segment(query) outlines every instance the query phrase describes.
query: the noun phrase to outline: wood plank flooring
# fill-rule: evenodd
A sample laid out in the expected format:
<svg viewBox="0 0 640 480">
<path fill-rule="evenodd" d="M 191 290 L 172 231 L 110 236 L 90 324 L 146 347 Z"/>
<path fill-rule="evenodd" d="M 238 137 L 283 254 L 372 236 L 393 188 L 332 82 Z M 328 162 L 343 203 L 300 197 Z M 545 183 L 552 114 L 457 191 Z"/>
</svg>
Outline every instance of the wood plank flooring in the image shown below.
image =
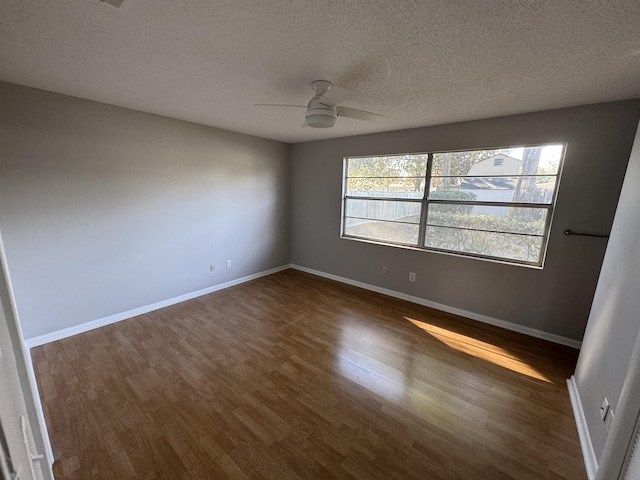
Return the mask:
<svg viewBox="0 0 640 480">
<path fill-rule="evenodd" d="M 52 445 L 59 458 L 53 468 L 57 479 L 424 479 L 553 479 L 582 480 L 586 478 L 565 381 L 574 370 L 577 351 L 289 269 L 279 273 L 31 350 Z"/>
</svg>

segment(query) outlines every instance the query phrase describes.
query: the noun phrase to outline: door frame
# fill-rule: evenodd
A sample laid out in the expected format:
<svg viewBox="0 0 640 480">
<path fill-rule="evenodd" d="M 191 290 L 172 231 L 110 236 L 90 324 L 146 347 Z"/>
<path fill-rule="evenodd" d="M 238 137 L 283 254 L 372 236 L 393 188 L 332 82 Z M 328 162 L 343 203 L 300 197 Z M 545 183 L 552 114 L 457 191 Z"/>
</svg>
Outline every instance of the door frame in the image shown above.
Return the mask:
<svg viewBox="0 0 640 480">
<path fill-rule="evenodd" d="M 10 275 L 7 263 L 2 235 L 0 229 L 0 306 L 3 310 L 12 347 L 17 371 L 27 412 L 28 421 L 36 451 L 44 452 L 45 458 L 41 463 L 41 470 L 45 480 L 53 480 L 52 467 L 54 460 L 51 444 L 49 438 L 32 362 L 29 350 L 25 345 L 10 279 Z"/>
<path fill-rule="evenodd" d="M 615 416 L 611 430 L 605 444 L 595 480 L 621 479 L 627 458 L 633 445 L 634 436 L 640 422 L 640 333 L 639 333 L 632 353 L 618 403 L 616 407 Z"/>
</svg>

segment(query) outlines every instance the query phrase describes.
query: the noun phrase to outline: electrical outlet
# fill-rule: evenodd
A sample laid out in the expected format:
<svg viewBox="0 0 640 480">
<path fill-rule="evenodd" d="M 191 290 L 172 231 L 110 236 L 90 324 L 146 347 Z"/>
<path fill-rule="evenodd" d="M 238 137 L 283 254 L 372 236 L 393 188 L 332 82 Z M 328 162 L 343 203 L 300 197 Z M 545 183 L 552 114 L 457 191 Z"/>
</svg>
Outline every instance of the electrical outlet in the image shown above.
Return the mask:
<svg viewBox="0 0 640 480">
<path fill-rule="evenodd" d="M 416 273 L 414 272 L 410 272 L 409 275 L 409 281 L 411 282 L 415 282 L 416 280 Z"/>
<path fill-rule="evenodd" d="M 603 401 L 602 405 L 600 408 L 600 416 L 602 421 L 605 421 L 610 408 L 610 405 L 607 398 L 605 397 Z"/>
<path fill-rule="evenodd" d="M 213 264 L 210 264 L 210 271 L 213 272 L 217 269 L 216 268 L 215 264 L 211 263 Z"/>
<path fill-rule="evenodd" d="M 606 417 L 605 422 L 605 426 L 608 433 L 610 431 L 615 417 L 613 409 L 610 408 Z"/>
<path fill-rule="evenodd" d="M 227 259 L 226 262 L 226 268 L 231 268 L 231 259 Z"/>
<path fill-rule="evenodd" d="M 382 268 L 382 272 L 383 274 L 387 274 L 388 268 L 387 270 L 387 266 L 383 266 Z"/>
</svg>

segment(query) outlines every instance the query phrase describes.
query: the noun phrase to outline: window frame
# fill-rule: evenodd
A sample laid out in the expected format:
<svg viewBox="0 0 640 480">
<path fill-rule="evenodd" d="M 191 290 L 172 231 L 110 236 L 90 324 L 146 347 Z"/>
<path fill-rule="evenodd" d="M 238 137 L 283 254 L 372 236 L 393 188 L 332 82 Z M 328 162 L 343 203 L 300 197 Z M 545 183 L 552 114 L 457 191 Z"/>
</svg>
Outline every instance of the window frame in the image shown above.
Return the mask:
<svg viewBox="0 0 640 480">
<path fill-rule="evenodd" d="M 542 269 L 545 263 L 553 220 L 568 144 L 560 141 L 556 142 L 537 143 L 499 147 L 489 147 L 448 150 L 436 150 L 428 152 L 379 154 L 352 156 L 343 156 L 342 193 L 340 232 L 340 238 L 424 252 L 431 252 L 538 269 Z M 554 175 L 544 174 L 537 174 L 537 176 L 555 176 L 555 185 L 550 203 L 458 200 L 432 199 L 428 198 L 431 191 L 432 173 L 434 156 L 439 154 L 551 146 L 560 144 L 562 148 L 560 155 L 557 171 Z M 538 262 L 534 262 L 489 255 L 425 246 L 429 206 L 438 204 L 445 205 L 462 205 L 508 207 L 544 209 L 546 213 L 543 233 L 539 235 L 520 233 L 494 231 L 500 233 L 512 235 L 539 236 L 542 240 Z M 364 177 L 348 177 L 348 164 L 350 159 L 406 156 L 409 155 L 427 155 L 426 171 L 424 178 L 425 186 L 421 198 L 378 197 L 351 195 L 347 195 L 347 184 L 349 178 L 366 178 Z M 346 207 L 348 200 L 387 201 L 420 203 L 420 216 L 418 224 L 418 237 L 417 244 L 384 240 L 350 234 L 345 233 L 347 220 Z M 531 176 L 535 175 L 494 175 L 489 178 Z M 443 228 L 464 228 L 439 226 Z M 447 176 L 434 176 L 439 179 Z M 391 177 L 374 177 L 378 178 L 393 178 Z M 406 178 L 420 178 L 418 177 L 402 177 Z M 487 232 L 493 232 L 488 230 L 480 230 Z M 393 223 L 402 223 L 389 220 Z M 449 176 L 455 178 L 461 176 Z"/>
</svg>

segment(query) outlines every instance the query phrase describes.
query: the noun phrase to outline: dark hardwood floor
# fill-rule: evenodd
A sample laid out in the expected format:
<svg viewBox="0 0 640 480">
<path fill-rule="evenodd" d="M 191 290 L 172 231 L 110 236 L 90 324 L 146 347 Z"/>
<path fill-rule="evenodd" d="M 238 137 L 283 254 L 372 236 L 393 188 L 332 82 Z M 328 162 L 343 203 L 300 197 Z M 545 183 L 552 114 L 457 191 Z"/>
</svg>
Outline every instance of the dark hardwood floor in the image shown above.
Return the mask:
<svg viewBox="0 0 640 480">
<path fill-rule="evenodd" d="M 573 371 L 578 351 L 293 270 L 289 270 L 31 350 L 53 448 L 59 457 L 53 468 L 57 479 L 416 479 L 555 479 L 582 480 L 586 477 L 565 381 Z"/>
</svg>

